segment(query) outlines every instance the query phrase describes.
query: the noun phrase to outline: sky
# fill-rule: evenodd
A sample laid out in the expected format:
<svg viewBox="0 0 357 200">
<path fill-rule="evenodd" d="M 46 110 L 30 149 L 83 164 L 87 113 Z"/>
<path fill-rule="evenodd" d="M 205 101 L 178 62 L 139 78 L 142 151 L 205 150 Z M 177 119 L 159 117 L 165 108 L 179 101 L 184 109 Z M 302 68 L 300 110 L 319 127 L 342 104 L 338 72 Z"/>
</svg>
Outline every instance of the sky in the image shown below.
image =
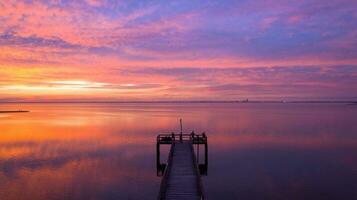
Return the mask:
<svg viewBox="0 0 357 200">
<path fill-rule="evenodd" d="M 17 101 L 102 101 L 219 100 L 316 100 L 357 100 L 357 1 L 353 0 L 235 0 L 203 0 L 144 1 L 136 0 L 84 0 L 80 1 L 60 0 L 26 1 L 0 0 L 0 102 Z"/>
</svg>

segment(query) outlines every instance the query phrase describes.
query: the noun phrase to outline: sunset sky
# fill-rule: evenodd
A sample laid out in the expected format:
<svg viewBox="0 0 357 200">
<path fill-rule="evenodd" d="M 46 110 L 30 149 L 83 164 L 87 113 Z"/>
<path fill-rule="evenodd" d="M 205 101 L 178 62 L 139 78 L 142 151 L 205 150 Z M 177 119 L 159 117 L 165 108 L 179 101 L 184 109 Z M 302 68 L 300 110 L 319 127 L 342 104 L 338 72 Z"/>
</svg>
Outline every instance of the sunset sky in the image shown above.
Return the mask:
<svg viewBox="0 0 357 200">
<path fill-rule="evenodd" d="M 192 0 L 182 1 L 96 0 L 76 1 L 64 0 L 22 1 L 0 0 L 0 101 L 73 101 L 172 100 L 239 100 L 248 98 L 255 100 L 357 100 L 357 0 L 236 0 L 198 1 Z"/>
</svg>

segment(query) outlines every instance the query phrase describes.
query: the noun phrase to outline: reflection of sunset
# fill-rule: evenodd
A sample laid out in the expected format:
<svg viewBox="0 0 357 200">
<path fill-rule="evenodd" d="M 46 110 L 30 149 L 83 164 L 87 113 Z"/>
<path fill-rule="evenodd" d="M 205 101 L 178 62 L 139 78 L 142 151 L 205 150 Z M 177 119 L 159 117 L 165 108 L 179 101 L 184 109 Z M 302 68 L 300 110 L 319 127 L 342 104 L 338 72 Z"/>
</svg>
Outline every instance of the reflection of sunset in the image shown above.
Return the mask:
<svg viewBox="0 0 357 200">
<path fill-rule="evenodd" d="M 159 183 L 155 177 L 154 162 L 156 134 L 178 131 L 178 118 L 184 118 L 184 132 L 189 132 L 193 129 L 198 133 L 206 131 L 209 141 L 210 162 L 213 168 L 220 166 L 220 162 L 228 162 L 224 170 L 230 170 L 231 161 L 243 155 L 248 156 L 247 161 L 252 160 L 245 152 L 263 151 L 292 152 L 333 152 L 323 154 L 336 164 L 348 170 L 354 168 L 356 164 L 353 153 L 346 151 L 355 149 L 356 143 L 352 134 L 356 127 L 352 122 L 355 114 L 341 104 L 325 105 L 237 104 L 117 104 L 50 103 L 46 104 L 17 103 L 15 104 L 1 104 L 4 110 L 19 108 L 31 111 L 27 113 L 1 114 L 0 125 L 0 194 L 8 199 L 26 198 L 30 195 L 37 199 L 60 198 L 82 198 L 86 195 L 106 194 L 113 191 L 122 198 L 137 196 L 138 185 L 145 185 L 146 190 L 142 194 L 155 196 Z M 342 124 L 346 128 L 342 138 L 338 130 Z M 215 179 L 223 174 L 213 171 L 210 175 Z M 79 81 L 65 84 L 87 84 Z M 234 171 L 232 177 L 241 171 Z M 78 192 L 84 190 L 88 192 Z"/>
<path fill-rule="evenodd" d="M 27 114 L 11 115 L 2 118 L 0 125 L 2 132 L 0 136 L 1 150 L 0 157 L 7 158 L 14 156 L 25 156 L 37 152 L 42 148 L 46 149 L 47 156 L 56 157 L 63 149 L 70 148 L 76 151 L 90 151 L 94 148 L 112 149 L 119 146 L 132 145 L 151 145 L 153 136 L 161 130 L 165 132 L 171 131 L 170 125 L 176 125 L 169 116 L 172 107 L 162 106 L 162 112 L 150 112 L 150 106 L 146 108 L 147 112 L 142 113 L 140 106 L 123 106 L 119 104 L 115 107 L 110 107 L 103 105 L 81 105 L 74 107 L 58 104 L 46 104 L 44 105 L 35 105 L 28 108 L 33 111 Z M 199 128 L 210 127 L 212 132 L 218 131 L 211 137 L 220 148 L 234 148 L 255 145 L 279 145 L 304 148 L 320 148 L 324 146 L 355 146 L 355 141 L 351 140 L 320 130 L 311 134 L 302 134 L 296 135 L 287 129 L 295 125 L 290 120 L 278 127 L 272 126 L 282 119 L 271 116 L 267 118 L 257 112 L 244 109 L 238 110 L 237 121 L 232 117 L 227 118 L 219 123 L 207 124 L 214 117 L 213 113 L 206 111 L 204 106 L 193 112 L 186 113 L 188 122 L 187 126 L 190 127 L 192 122 L 200 123 Z M 225 107 L 218 107 L 219 112 L 214 114 L 223 117 L 227 111 Z M 260 123 L 266 130 L 256 127 L 253 118 L 260 118 Z M 155 115 L 159 117 L 160 113 L 167 113 L 156 120 L 150 116 Z M 202 124 L 201 117 L 209 120 Z M 269 131 L 266 135 L 263 131 Z M 53 148 L 56 151 L 48 151 Z"/>
<path fill-rule="evenodd" d="M 130 134 L 135 125 L 135 121 L 130 119 L 131 113 L 121 115 L 120 121 L 113 126 L 110 125 L 115 122 L 111 120 L 113 116 L 95 112 L 88 116 L 84 113 L 78 112 L 70 112 L 69 109 L 59 115 L 55 113 L 47 113 L 47 110 L 51 110 L 51 104 L 47 107 L 42 107 L 43 110 L 37 113 L 35 111 L 29 116 L 23 115 L 13 116 L 3 119 L 0 123 L 2 133 L 0 136 L 0 143 L 3 147 L 0 147 L 0 157 L 23 156 L 31 155 L 44 148 L 45 153 L 52 157 L 56 157 L 58 153 L 68 148 L 74 151 L 93 151 L 98 148 L 102 148 L 109 149 L 118 146 L 124 145 L 145 144 L 152 139 L 150 136 Z M 55 149 L 54 153 L 51 149 Z M 141 127 L 144 129 L 147 127 Z"/>
<path fill-rule="evenodd" d="M 332 148 L 330 147 L 338 148 L 356 147 L 357 141 L 333 136 L 329 136 L 325 137 L 317 136 L 313 138 L 309 137 L 304 137 L 294 136 L 296 137 L 288 136 L 277 136 L 245 135 L 238 136 L 220 136 L 212 137 L 212 140 L 214 140 L 216 145 L 223 149 L 227 149 L 248 148 L 263 146 L 261 147 L 275 147 L 280 148 L 285 147 L 302 149 L 306 148 L 311 149 Z"/>
<path fill-rule="evenodd" d="M 58 161 L 50 162 L 40 167 L 21 168 L 17 169 L 15 175 L 21 179 L 13 180 L 9 179 L 0 172 L 0 178 L 7 184 L 1 185 L 0 193 L 4 199 L 34 199 L 44 200 L 53 197 L 66 199 L 69 198 L 83 198 L 84 194 L 78 193 L 80 192 L 71 193 L 71 191 L 79 191 L 83 188 L 89 189 L 93 191 L 100 192 L 106 191 L 106 188 L 111 187 L 114 185 L 120 190 L 124 191 L 129 187 L 127 184 L 127 177 L 135 177 L 140 175 L 142 180 L 156 182 L 155 177 L 149 176 L 145 173 L 140 173 L 140 169 L 131 167 L 125 164 L 125 159 L 117 159 L 115 160 L 103 158 L 85 158 L 81 159 L 77 159 L 69 160 L 59 165 Z M 10 196 L 8 192 L 4 195 L 1 191 L 11 191 Z M 125 193 L 123 193 L 123 198 L 125 197 Z M 84 179 L 85 183 L 81 183 Z M 102 163 L 108 163 L 105 165 Z"/>
<path fill-rule="evenodd" d="M 70 192 L 84 188 L 99 192 L 114 185 L 122 190 L 128 190 L 127 177 L 135 177 L 140 175 L 140 180 L 153 182 L 154 185 L 157 180 L 147 172 L 150 168 L 144 170 L 129 164 L 145 155 L 150 159 L 150 155 L 146 155 L 152 150 L 151 146 L 154 142 L 154 138 L 141 130 L 154 128 L 152 123 L 133 132 L 136 122 L 141 117 L 129 112 L 111 112 L 106 107 L 92 108 L 83 105 L 74 110 L 63 105 L 52 104 L 43 106 L 39 105 L 29 106 L 31 112 L 27 114 L 6 115 L 0 122 L 1 133 L 0 138 L 0 195 L 9 199 L 25 199 L 29 197 L 39 199 L 45 199 L 56 196 L 60 198 L 83 198 L 83 194 Z M 18 179 L 11 179 L 12 173 Z M 8 105 L 9 108 L 17 105 Z M 126 192 L 122 198 L 126 198 Z M 11 169 L 11 171 L 3 170 L 4 169 Z"/>
</svg>

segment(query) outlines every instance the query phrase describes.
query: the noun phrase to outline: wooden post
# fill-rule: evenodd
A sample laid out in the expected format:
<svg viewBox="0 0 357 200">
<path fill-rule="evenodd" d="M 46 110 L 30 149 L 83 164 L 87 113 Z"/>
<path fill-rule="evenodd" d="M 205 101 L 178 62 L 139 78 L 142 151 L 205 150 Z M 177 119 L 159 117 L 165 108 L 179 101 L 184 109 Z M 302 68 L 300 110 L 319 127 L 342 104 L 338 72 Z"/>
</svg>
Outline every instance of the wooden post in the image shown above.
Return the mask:
<svg viewBox="0 0 357 200">
<path fill-rule="evenodd" d="M 205 167 L 208 168 L 208 145 L 206 141 L 205 144 Z"/>
<path fill-rule="evenodd" d="M 196 155 L 197 158 L 197 163 L 199 166 L 199 144 L 200 146 L 199 142 L 197 142 L 196 146 L 197 144 L 197 154 L 196 152 L 197 156 Z M 199 141 L 199 135 L 196 136 L 197 140 L 198 141 Z"/>
<path fill-rule="evenodd" d="M 205 147 L 205 167 L 207 170 L 208 166 L 208 144 L 207 137 L 204 131 L 202 134 L 202 136 L 204 141 Z"/>
<path fill-rule="evenodd" d="M 183 139 L 182 136 L 183 138 L 182 133 L 183 135 L 182 130 L 182 120 L 180 117 L 180 141 L 181 143 Z"/>
<path fill-rule="evenodd" d="M 156 164 L 158 171 L 161 167 L 160 158 L 160 144 L 161 143 L 157 142 L 156 149 Z"/>
</svg>

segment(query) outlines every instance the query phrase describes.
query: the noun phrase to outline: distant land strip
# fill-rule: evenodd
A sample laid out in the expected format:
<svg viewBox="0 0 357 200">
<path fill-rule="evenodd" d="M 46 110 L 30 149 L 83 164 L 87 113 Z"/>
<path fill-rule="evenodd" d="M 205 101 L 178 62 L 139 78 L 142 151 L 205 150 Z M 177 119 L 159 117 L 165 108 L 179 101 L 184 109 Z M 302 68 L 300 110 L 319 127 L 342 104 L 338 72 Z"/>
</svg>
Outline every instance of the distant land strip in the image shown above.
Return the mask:
<svg viewBox="0 0 357 200">
<path fill-rule="evenodd" d="M 357 104 L 357 101 L 353 100 L 347 101 L 349 100 L 311 100 L 299 101 L 267 100 L 220 100 L 204 100 L 184 101 L 186 100 L 180 101 L 1 101 L 0 99 L 0 104 L 11 103 L 17 104 L 20 103 L 73 103 L 111 103 L 115 104 L 116 103 L 120 104 L 131 103 L 154 103 L 152 104 L 161 103 L 177 103 L 181 104 L 192 103 L 342 103 L 353 104 Z"/>
<path fill-rule="evenodd" d="M 20 113 L 29 112 L 31 111 L 23 110 L 13 110 L 1 111 L 0 109 L 0 113 Z"/>
</svg>

